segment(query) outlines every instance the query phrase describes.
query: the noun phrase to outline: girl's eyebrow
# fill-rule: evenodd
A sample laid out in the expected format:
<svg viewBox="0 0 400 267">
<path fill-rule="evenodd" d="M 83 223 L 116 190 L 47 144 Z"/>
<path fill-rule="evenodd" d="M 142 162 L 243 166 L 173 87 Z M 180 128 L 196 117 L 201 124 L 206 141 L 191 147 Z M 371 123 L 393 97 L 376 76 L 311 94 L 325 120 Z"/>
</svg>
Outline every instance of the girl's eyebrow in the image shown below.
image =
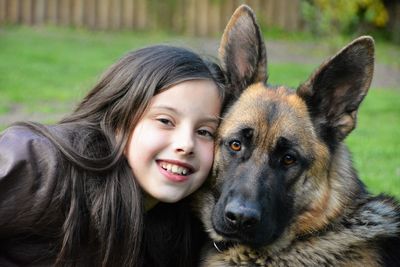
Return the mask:
<svg viewBox="0 0 400 267">
<path fill-rule="evenodd" d="M 179 111 L 174 108 L 169 106 L 160 105 L 158 106 L 152 106 L 151 109 L 156 109 L 169 110 L 175 113 L 178 113 L 179 115 Z"/>
<path fill-rule="evenodd" d="M 209 116 L 211 117 L 207 117 L 201 120 L 204 123 L 211 123 L 216 125 L 217 127 L 219 124 L 219 117 L 213 116 Z"/>
<path fill-rule="evenodd" d="M 178 115 L 184 115 L 183 113 L 172 107 L 168 106 L 161 105 L 159 106 L 155 106 L 151 107 L 151 109 L 155 109 L 166 110 L 170 111 Z M 207 116 L 201 119 L 202 124 L 203 123 L 212 123 L 218 125 L 220 120 L 220 117 L 218 116 Z"/>
</svg>

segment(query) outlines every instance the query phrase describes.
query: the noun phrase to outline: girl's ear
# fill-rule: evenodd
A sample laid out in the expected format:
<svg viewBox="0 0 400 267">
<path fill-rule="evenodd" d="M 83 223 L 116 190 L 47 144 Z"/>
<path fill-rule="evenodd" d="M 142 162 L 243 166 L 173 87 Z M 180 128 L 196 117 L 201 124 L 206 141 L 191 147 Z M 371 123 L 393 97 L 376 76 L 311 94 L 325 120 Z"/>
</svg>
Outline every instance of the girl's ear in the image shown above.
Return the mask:
<svg viewBox="0 0 400 267">
<path fill-rule="evenodd" d="M 251 84 L 259 82 L 266 82 L 267 78 L 267 68 L 266 51 L 260 30 L 255 18 L 254 12 L 246 5 L 241 5 L 233 14 L 224 31 L 219 49 L 219 56 L 222 64 L 222 68 L 226 75 L 228 84 L 227 93 L 231 95 L 235 98 L 239 97 L 243 90 Z"/>
<path fill-rule="evenodd" d="M 327 143 L 331 144 L 335 144 L 343 140 L 354 128 L 356 124 L 356 116 L 360 104 L 367 93 L 372 79 L 374 66 L 374 42 L 371 37 L 365 36 L 355 40 L 345 47 L 338 53 L 315 71 L 308 80 L 298 88 L 297 93 L 307 104 L 313 123 Z"/>
</svg>

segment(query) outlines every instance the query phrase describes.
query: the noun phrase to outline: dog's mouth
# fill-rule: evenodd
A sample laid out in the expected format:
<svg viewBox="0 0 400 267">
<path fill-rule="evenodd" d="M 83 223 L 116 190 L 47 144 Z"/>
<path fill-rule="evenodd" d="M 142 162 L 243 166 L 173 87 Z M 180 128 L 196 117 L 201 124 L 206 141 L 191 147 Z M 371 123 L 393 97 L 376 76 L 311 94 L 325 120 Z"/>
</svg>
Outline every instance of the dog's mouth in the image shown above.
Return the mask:
<svg viewBox="0 0 400 267">
<path fill-rule="evenodd" d="M 214 220 L 212 220 L 213 228 L 215 232 L 218 236 L 219 238 L 218 243 L 224 244 L 222 246 L 226 246 L 225 244 L 241 244 L 254 248 L 258 248 L 266 244 L 263 243 L 265 242 L 260 242 L 257 237 L 256 232 L 252 231 L 239 231 L 232 229 L 225 228 L 221 227 L 214 222 Z"/>
<path fill-rule="evenodd" d="M 217 244 L 221 244 L 226 247 L 229 245 L 239 244 L 247 246 L 256 249 L 258 249 L 266 244 L 259 242 L 254 242 L 254 239 L 250 238 L 246 238 L 245 236 L 233 235 L 227 236 L 223 235 L 223 241 L 220 241 L 216 242 L 217 246 L 220 247 L 222 246 Z"/>
<path fill-rule="evenodd" d="M 276 233 L 272 233 L 269 237 L 266 237 L 264 232 L 264 235 L 257 233 L 236 232 L 232 231 L 222 231 L 214 226 L 214 230 L 217 235 L 219 240 L 215 240 L 215 244 L 219 247 L 223 247 L 232 246 L 236 244 L 240 244 L 255 249 L 259 249 L 272 243 L 279 238 L 280 235 Z"/>
<path fill-rule="evenodd" d="M 213 244 L 216 250 L 221 253 L 239 244 L 237 242 L 227 241 L 213 241 Z"/>
<path fill-rule="evenodd" d="M 229 241 L 240 241 L 240 238 L 236 231 L 231 231 L 218 229 L 220 228 L 216 226 L 214 222 L 213 223 L 213 228 L 217 234 L 223 238 L 224 240 Z"/>
</svg>

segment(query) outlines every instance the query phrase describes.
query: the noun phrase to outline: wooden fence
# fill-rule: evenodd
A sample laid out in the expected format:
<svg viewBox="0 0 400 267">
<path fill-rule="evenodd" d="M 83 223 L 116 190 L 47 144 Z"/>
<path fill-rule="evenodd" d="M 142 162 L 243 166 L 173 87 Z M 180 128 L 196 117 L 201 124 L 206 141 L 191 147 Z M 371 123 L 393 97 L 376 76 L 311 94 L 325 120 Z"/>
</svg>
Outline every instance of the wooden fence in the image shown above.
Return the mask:
<svg viewBox="0 0 400 267">
<path fill-rule="evenodd" d="M 300 0 L 251 0 L 245 1 L 231 0 L 110 0 L 0 0 L 0 25 L 7 23 L 11 24 L 42 25 L 47 24 L 87 28 L 98 30 L 118 30 L 122 29 L 145 30 L 161 29 L 194 36 L 213 36 L 221 33 L 236 7 L 243 3 L 249 4 L 256 12 L 259 22 L 262 26 L 279 28 L 292 31 L 300 29 Z"/>
</svg>

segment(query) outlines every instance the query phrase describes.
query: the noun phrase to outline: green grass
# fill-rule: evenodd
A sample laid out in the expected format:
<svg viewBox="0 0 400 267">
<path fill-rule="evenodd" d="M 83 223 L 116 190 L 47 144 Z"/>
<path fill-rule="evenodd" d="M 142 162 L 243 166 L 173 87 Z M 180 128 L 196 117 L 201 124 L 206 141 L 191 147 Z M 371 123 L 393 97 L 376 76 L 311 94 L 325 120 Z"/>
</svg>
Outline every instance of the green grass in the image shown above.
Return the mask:
<svg viewBox="0 0 400 267">
<path fill-rule="evenodd" d="M 379 41 L 379 45 L 376 46 L 376 58 L 378 58 L 384 63 L 400 68 L 400 52 L 399 45 L 397 45 L 390 43 L 384 42 L 380 43 Z"/>
<path fill-rule="evenodd" d="M 316 68 L 317 66 L 310 64 L 305 64 L 283 63 L 274 63 L 269 66 L 269 76 L 268 81 L 273 85 L 284 85 L 289 86 L 293 88 L 297 88 L 299 84 L 305 81 Z"/>
<path fill-rule="evenodd" d="M 49 27 L 36 29 L 20 27 L 6 27 L 0 29 L 0 117 L 17 108 L 22 108 L 22 112 L 29 120 L 29 114 L 34 113 L 42 114 L 42 121 L 49 122 L 46 116 L 55 113 L 67 113 L 71 111 L 74 103 L 81 99 L 90 87 L 94 84 L 105 69 L 127 51 L 155 43 L 168 43 L 186 45 L 185 39 L 163 33 L 143 33 L 131 32 L 115 33 L 93 32 L 81 30 L 53 28 Z M 400 199 L 400 89 L 396 91 L 383 88 L 372 88 L 361 107 L 357 129 L 350 135 L 346 141 L 353 153 L 353 159 L 362 179 L 374 193 L 383 192 L 392 194 Z M 283 84 L 296 87 L 307 78 L 316 66 L 308 64 L 298 64 L 276 63 L 269 66 L 270 82 L 274 84 Z M 381 47 L 377 41 L 377 55 L 386 55 L 386 59 L 389 63 L 396 60 L 391 55 L 399 55 L 400 51 L 399 47 L 383 44 Z M 289 38 L 291 42 L 304 41 L 303 39 Z M 0 130 L 7 126 L 0 123 Z M 390 56 L 384 53 L 390 48 Z"/>
<path fill-rule="evenodd" d="M 347 142 L 353 154 L 353 160 L 357 168 L 362 179 L 374 193 L 385 192 L 392 194 L 400 198 L 400 104 L 400 91 L 380 90 L 371 90 L 362 104 L 358 117 L 358 125 L 352 134 L 348 137 Z"/>
<path fill-rule="evenodd" d="M 148 44 L 161 42 L 168 43 L 170 38 L 161 33 L 146 34 L 142 33 L 115 33 L 91 32 L 82 30 L 64 29 L 47 27 L 43 28 L 7 27 L 0 30 L 0 92 L 1 96 L 0 105 L 0 114 L 9 111 L 14 103 L 26 105 L 33 109 L 41 108 L 43 102 L 50 103 L 59 101 L 70 102 L 75 102 L 83 96 L 88 89 L 98 78 L 101 73 L 127 51 L 148 45 Z M 48 109 L 49 113 L 53 109 Z"/>
</svg>

